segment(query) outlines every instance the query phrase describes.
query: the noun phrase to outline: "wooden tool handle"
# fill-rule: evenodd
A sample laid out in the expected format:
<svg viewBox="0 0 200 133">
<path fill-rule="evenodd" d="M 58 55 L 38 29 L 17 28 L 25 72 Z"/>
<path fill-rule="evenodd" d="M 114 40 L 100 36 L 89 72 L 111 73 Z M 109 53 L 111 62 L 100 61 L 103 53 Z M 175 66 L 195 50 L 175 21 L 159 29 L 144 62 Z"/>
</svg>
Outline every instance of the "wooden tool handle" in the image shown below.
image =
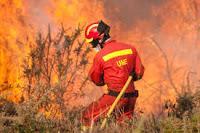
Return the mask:
<svg viewBox="0 0 200 133">
<path fill-rule="evenodd" d="M 111 113 L 112 113 L 115 107 L 124 93 L 126 90 L 128 86 L 132 79 L 132 75 L 131 77 L 130 75 L 126 82 L 119 94 L 111 106 L 108 112 L 106 117 L 104 119 L 101 125 L 101 129 L 103 129 L 104 128 L 107 121 L 107 118 L 109 118 Z"/>
</svg>

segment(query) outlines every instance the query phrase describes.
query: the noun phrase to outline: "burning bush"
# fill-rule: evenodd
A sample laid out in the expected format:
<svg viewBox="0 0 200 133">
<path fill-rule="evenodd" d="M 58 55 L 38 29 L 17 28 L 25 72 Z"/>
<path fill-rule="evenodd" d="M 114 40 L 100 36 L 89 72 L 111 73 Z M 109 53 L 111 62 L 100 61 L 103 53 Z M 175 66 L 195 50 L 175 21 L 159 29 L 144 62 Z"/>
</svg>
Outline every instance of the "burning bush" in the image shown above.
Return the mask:
<svg viewBox="0 0 200 133">
<path fill-rule="evenodd" d="M 33 128 L 35 131 L 37 126 L 33 126 L 32 122 L 36 124 L 46 120 L 46 121 L 52 119 L 56 120 L 54 124 L 58 124 L 64 121 L 67 123 L 68 119 L 65 115 L 72 117 L 74 113 L 69 114 L 69 108 L 67 105 L 71 98 L 77 98 L 83 95 L 82 89 L 87 81 L 89 79 L 84 74 L 85 68 L 88 63 L 88 55 L 90 51 L 90 48 L 85 46 L 83 41 L 79 41 L 79 38 L 82 28 L 79 27 L 72 32 L 66 29 L 62 26 L 58 33 L 53 38 L 50 27 L 49 28 L 47 36 L 45 37 L 39 32 L 32 49 L 31 50 L 30 53 L 24 61 L 24 65 L 22 66 L 24 71 L 24 79 L 26 82 L 22 89 L 23 94 L 22 99 L 19 104 L 12 106 L 12 110 L 18 110 L 14 117 L 18 117 L 22 118 L 24 123 L 27 128 Z M 3 110 L 7 113 L 9 111 Z M 5 101 L 4 103 L 8 105 Z"/>
</svg>

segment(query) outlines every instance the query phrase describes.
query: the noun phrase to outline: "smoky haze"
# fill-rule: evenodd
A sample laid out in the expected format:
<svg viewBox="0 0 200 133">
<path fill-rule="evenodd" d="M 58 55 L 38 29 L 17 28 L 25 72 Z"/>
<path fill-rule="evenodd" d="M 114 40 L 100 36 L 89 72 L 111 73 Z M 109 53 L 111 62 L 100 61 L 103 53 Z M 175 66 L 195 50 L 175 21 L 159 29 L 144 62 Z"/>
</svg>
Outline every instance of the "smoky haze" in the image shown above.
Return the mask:
<svg viewBox="0 0 200 133">
<path fill-rule="evenodd" d="M 193 78 L 192 82 L 193 90 L 197 89 L 199 85 L 199 79 L 200 75 L 199 70 L 200 65 L 199 61 L 200 53 L 200 47 L 199 43 L 200 37 L 198 27 L 199 29 L 199 16 L 193 21 L 195 14 L 199 15 L 200 8 L 200 4 L 199 0 L 192 0 L 194 1 L 186 0 L 104 0 L 104 15 L 110 26 L 112 27 L 110 31 L 114 31 L 114 35 L 112 37 L 135 45 L 139 51 L 145 66 L 145 73 L 143 79 L 147 81 L 149 84 L 153 84 L 156 86 L 163 86 L 158 88 L 166 91 L 165 92 L 168 96 L 172 96 L 172 90 L 167 75 L 169 74 L 166 70 L 166 61 L 169 62 L 170 68 L 167 68 L 174 73 L 172 73 L 173 81 L 180 90 L 182 89 L 182 85 L 186 83 L 185 82 L 186 73 L 190 72 L 194 73 L 191 77 Z M 151 99 L 156 99 L 160 96 L 156 94 L 149 96 L 149 94 L 153 91 L 157 92 L 157 89 L 153 90 L 152 89 L 144 86 L 142 82 L 140 87 L 145 89 L 140 89 L 142 99 L 151 97 Z M 156 40 L 156 44 L 150 41 L 146 43 L 135 42 L 135 40 L 140 39 L 148 38 L 152 37 Z M 146 103 L 141 102 L 141 105 L 155 105 L 154 100 L 150 101 L 146 101 Z M 166 55 L 166 59 L 163 58 L 162 53 L 155 45 L 155 44 L 159 45 Z M 167 96 L 160 94 L 161 97 L 165 98 Z M 155 85 L 156 81 L 158 84 Z"/>
<path fill-rule="evenodd" d="M 152 15 L 152 8 L 156 6 L 158 6 L 164 2 L 164 0 L 122 0 L 108 0 L 110 1 L 104 0 L 104 8 L 105 6 L 104 13 L 106 18 L 111 21 L 112 24 L 116 22 L 120 21 L 121 25 L 123 28 L 127 28 L 127 26 L 136 24 L 139 21 L 144 20 L 151 21 L 155 21 L 156 18 Z"/>
</svg>

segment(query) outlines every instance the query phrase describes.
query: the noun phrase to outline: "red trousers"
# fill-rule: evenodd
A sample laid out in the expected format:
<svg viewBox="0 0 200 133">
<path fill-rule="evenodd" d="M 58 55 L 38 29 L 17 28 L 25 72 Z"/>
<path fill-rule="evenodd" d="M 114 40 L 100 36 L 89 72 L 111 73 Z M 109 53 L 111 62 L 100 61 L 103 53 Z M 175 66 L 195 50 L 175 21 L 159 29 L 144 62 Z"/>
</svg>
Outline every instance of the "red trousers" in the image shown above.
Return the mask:
<svg viewBox="0 0 200 133">
<path fill-rule="evenodd" d="M 82 116 L 82 124 L 86 126 L 90 126 L 92 122 L 96 123 L 100 118 L 105 117 L 110 107 L 116 98 L 116 97 L 105 94 L 97 101 L 92 103 L 83 111 Z M 134 109 L 137 97 L 132 97 L 130 98 L 121 98 L 116 107 L 115 108 L 114 113 L 114 117 L 115 115 L 118 122 L 122 121 L 125 119 L 131 119 L 133 116 Z"/>
</svg>

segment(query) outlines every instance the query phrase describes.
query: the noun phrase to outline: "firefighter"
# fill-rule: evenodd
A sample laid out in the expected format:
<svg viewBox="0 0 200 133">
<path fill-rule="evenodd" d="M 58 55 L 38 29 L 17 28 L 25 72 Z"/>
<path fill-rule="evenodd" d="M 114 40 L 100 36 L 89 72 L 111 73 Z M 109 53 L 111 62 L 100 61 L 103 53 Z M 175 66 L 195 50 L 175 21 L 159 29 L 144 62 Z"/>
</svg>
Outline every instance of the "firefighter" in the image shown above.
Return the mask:
<svg viewBox="0 0 200 133">
<path fill-rule="evenodd" d="M 94 58 L 92 67 L 89 72 L 89 77 L 92 82 L 98 86 L 102 86 L 107 85 L 108 89 L 108 93 L 100 97 L 100 99 L 92 103 L 83 111 L 82 116 L 82 124 L 89 127 L 92 123 L 96 123 L 101 117 L 105 116 L 110 107 L 120 92 L 127 80 L 130 74 L 133 76 L 133 80 L 131 81 L 124 94 L 117 105 L 115 112 L 118 112 L 120 109 L 120 113 L 116 113 L 116 118 L 118 121 L 122 121 L 125 119 L 131 119 L 133 116 L 134 109 L 137 97 L 138 97 L 138 92 L 135 88 L 134 81 L 140 80 L 142 77 L 144 72 L 144 68 L 142 64 L 139 56 L 136 50 L 132 45 L 119 42 L 111 39 L 109 34 L 110 28 L 107 24 L 102 21 L 98 21 L 87 26 L 85 32 L 86 42 L 90 43 L 97 53 Z"/>
</svg>

